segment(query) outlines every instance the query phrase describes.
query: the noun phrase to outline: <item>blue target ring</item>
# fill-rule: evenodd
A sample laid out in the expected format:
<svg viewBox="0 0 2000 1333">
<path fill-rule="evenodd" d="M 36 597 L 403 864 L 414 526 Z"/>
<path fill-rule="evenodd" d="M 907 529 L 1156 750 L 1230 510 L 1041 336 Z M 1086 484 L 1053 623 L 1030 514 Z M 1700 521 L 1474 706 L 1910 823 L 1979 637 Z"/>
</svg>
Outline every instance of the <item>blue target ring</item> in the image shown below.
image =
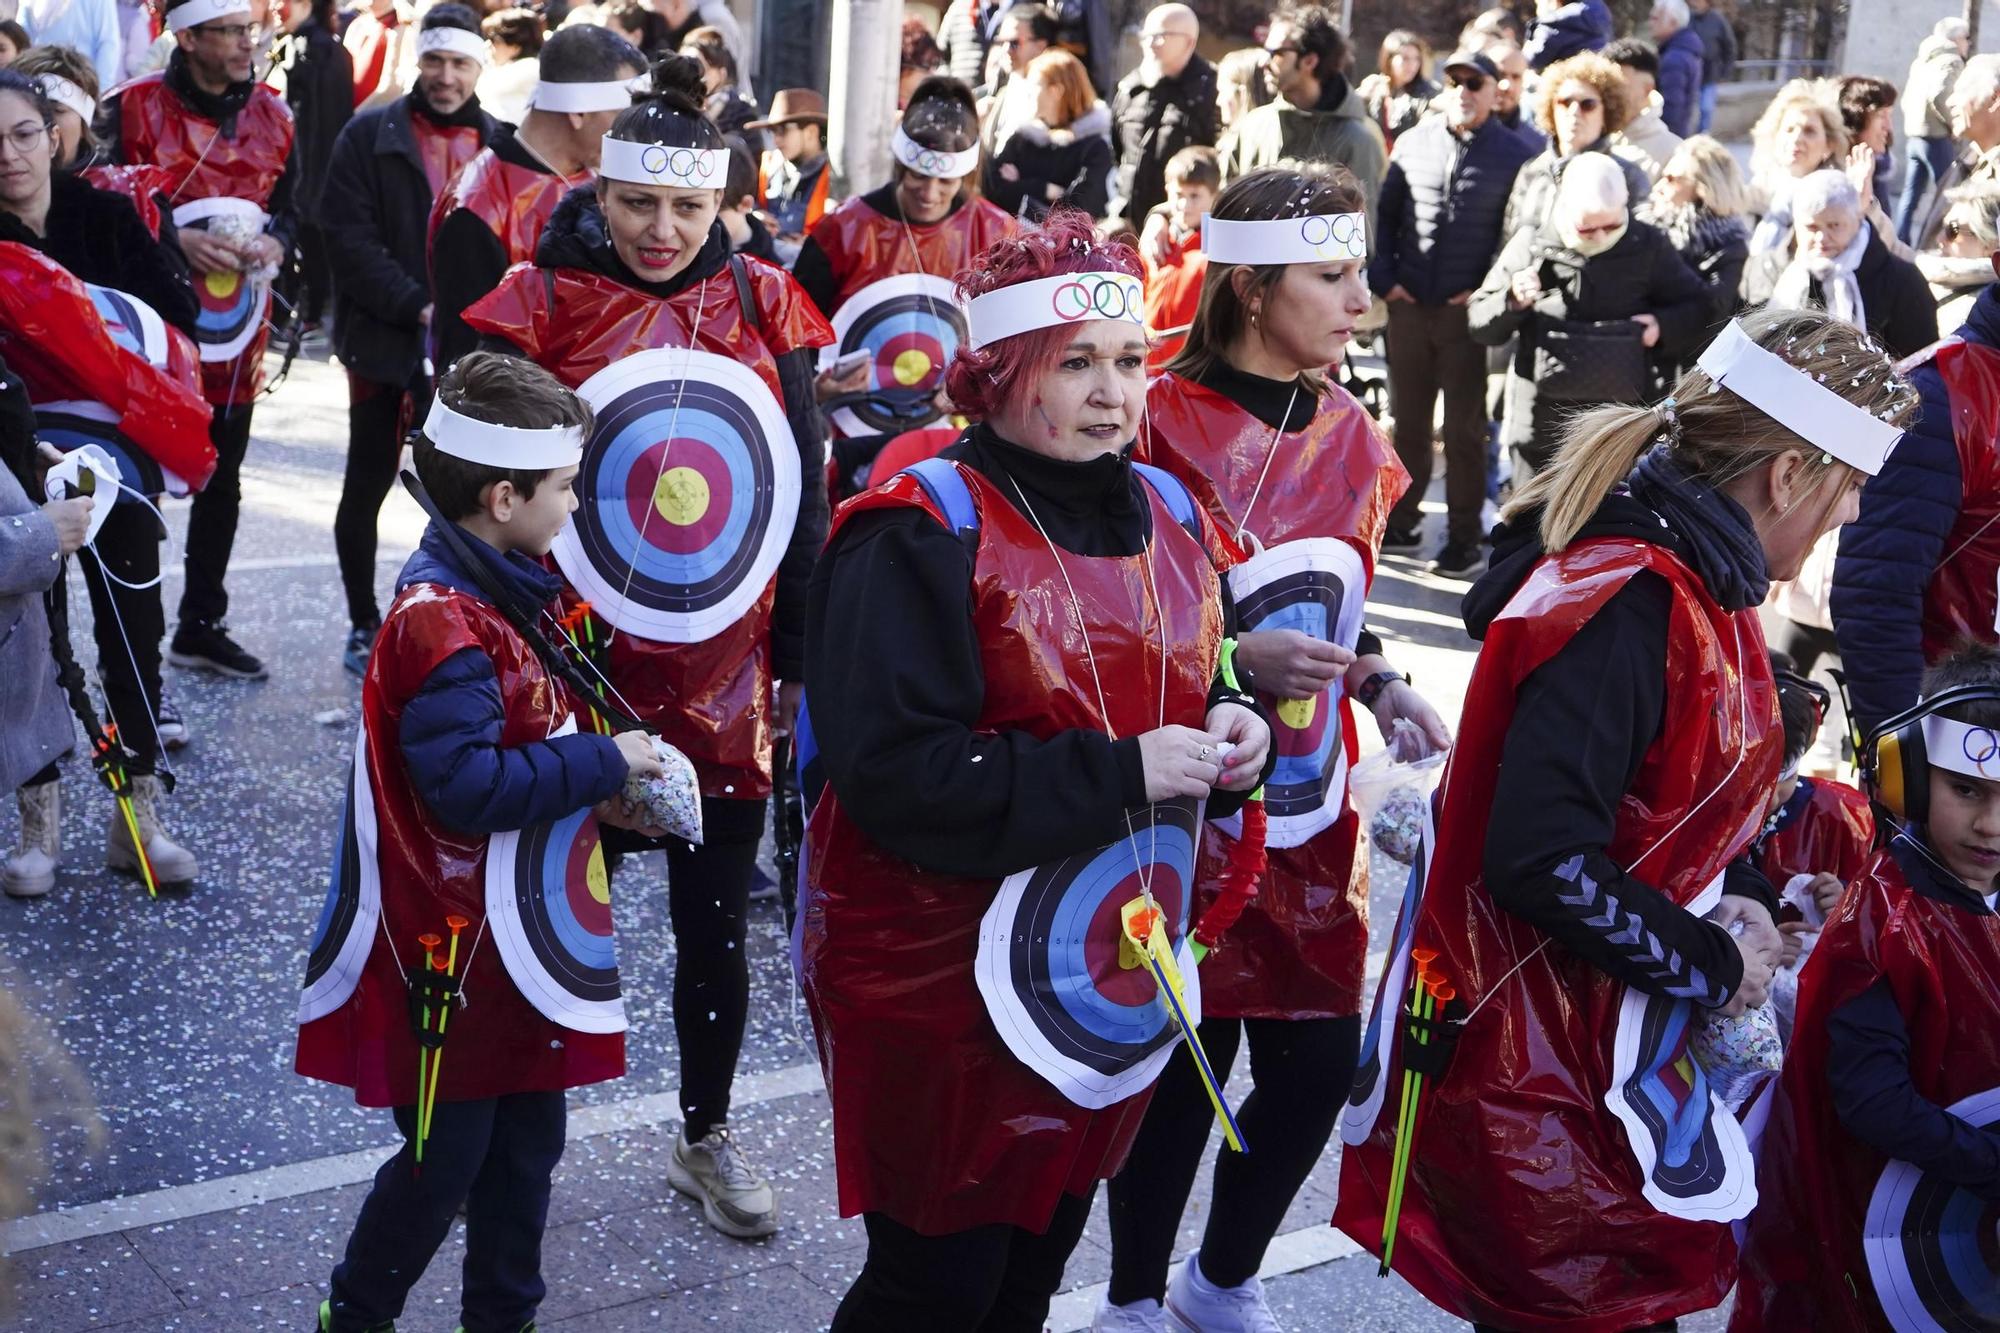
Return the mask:
<svg viewBox="0 0 2000 1333">
<path fill-rule="evenodd" d="M 596 824 L 587 808 L 559 820 L 524 831 L 514 855 L 512 873 L 519 924 L 540 971 L 571 996 L 600 1004 L 618 999 L 620 993 L 608 896 L 600 903 L 589 877 L 604 874 Z"/>
<path fill-rule="evenodd" d="M 1160 1035 L 1168 1020 L 1164 1007 L 1151 997 L 1138 1004 L 1122 1002 L 1104 993 L 1091 969 L 1086 935 L 1107 897 L 1134 878 L 1135 866 L 1131 842 L 1125 841 L 1099 851 L 1056 895 L 1049 920 L 1046 949 L 1030 959 L 1030 967 L 1045 976 L 1050 990 L 1077 1027 L 1095 1034 L 1112 1048 L 1144 1049 Z M 1185 929 L 1194 850 L 1192 837 L 1177 827 L 1162 827 L 1155 831 L 1157 861 L 1153 880 L 1154 896 L 1168 906 L 1161 882 L 1173 877 L 1179 909 L 1170 923 L 1170 935 L 1177 943 Z M 1143 849 L 1149 836 L 1142 832 L 1139 841 Z"/>
<path fill-rule="evenodd" d="M 109 456 L 118 467 L 123 484 L 144 495 L 159 495 L 168 488 L 161 466 L 151 456 L 134 444 L 113 423 L 101 422 L 72 412 L 38 410 L 36 416 L 36 435 L 66 454 L 86 444 L 95 444 Z M 115 503 L 138 503 L 132 495 L 120 489 Z"/>
<path fill-rule="evenodd" d="M 628 553 L 637 561 L 638 577 L 655 589 L 703 590 L 730 576 L 744 556 L 752 525 L 769 512 L 759 513 L 756 497 L 768 488 L 768 467 L 760 474 L 756 456 L 741 446 L 745 424 L 740 413 L 729 414 L 683 401 L 676 423 L 670 405 L 663 423 L 658 410 L 627 412 L 607 443 L 602 462 L 592 469 L 593 493 L 600 497 L 598 512 L 608 549 Z M 647 457 L 670 424 L 677 441 L 698 441 L 709 446 L 722 463 L 728 478 L 727 493 L 720 497 L 728 515 L 721 535 L 702 550 L 690 553 L 670 551 L 657 544 L 669 522 L 655 510 L 646 524 L 644 538 L 630 516 L 630 485 L 651 486 L 663 468 Z M 671 444 L 666 459 L 669 468 L 674 464 Z M 718 499 L 710 489 L 710 504 Z"/>
<path fill-rule="evenodd" d="M 1993 1238 L 2000 1211 L 1966 1190 L 1901 1160 L 1891 1160 L 1883 1169 L 1870 1201 L 1864 1228 L 1864 1249 L 1875 1295 L 1895 1333 L 1991 1333 L 2000 1327 L 2000 1255 Z M 2000 1088 L 1965 1097 L 1947 1108 L 1954 1116 L 1989 1132 L 2000 1123 Z"/>
<path fill-rule="evenodd" d="M 1309 702 L 1310 717 L 1302 727 L 1293 724 L 1303 705 L 1292 701 L 1276 701 L 1273 712 L 1273 746 L 1279 756 L 1266 787 L 1266 809 L 1273 819 L 1311 814 L 1326 805 L 1331 784 L 1340 776 L 1343 729 L 1336 692 L 1330 688 Z M 1331 571 L 1307 567 L 1265 584 L 1238 601 L 1239 621 L 1245 630 L 1293 629 L 1324 642 L 1337 642 L 1336 628 L 1340 623 L 1346 592 L 1340 579 Z"/>
<path fill-rule="evenodd" d="M 930 393 L 941 387 L 944 372 L 967 334 L 964 315 L 947 280 L 926 274 L 901 274 L 872 283 L 851 295 L 833 317 L 835 341 L 820 351 L 820 368 L 829 369 L 843 357 L 866 352 L 870 371 L 869 388 L 908 394 Z M 942 417 L 934 408 L 918 416 L 897 416 L 883 403 L 863 401 L 837 408 L 831 418 L 843 436 L 899 433 L 926 425 Z"/>
</svg>

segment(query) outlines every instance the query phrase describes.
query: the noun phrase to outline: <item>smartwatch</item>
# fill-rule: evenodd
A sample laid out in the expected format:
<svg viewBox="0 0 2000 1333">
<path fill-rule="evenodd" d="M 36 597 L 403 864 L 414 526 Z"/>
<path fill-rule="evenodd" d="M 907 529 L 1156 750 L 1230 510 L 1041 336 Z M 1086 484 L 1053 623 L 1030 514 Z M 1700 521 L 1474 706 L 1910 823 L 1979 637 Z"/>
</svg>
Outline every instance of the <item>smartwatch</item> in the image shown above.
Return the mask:
<svg viewBox="0 0 2000 1333">
<path fill-rule="evenodd" d="M 1397 682 L 1410 683 L 1411 679 L 1407 674 L 1401 674 L 1391 671 L 1376 672 L 1362 682 L 1354 692 L 1354 698 L 1365 708 L 1372 709 L 1383 691 L 1390 683 Z"/>
</svg>

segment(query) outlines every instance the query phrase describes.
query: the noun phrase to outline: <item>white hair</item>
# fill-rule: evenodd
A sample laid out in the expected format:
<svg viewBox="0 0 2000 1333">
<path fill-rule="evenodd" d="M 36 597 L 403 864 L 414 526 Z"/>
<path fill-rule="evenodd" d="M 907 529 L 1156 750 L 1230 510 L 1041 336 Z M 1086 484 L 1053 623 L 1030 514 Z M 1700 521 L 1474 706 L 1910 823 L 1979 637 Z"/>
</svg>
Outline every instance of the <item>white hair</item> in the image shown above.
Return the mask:
<svg viewBox="0 0 2000 1333">
<path fill-rule="evenodd" d="M 1690 13 L 1685 0 L 1655 0 L 1651 12 L 1656 15 L 1664 15 L 1677 28 L 1686 28 L 1690 21 Z"/>
<path fill-rule="evenodd" d="M 1586 152 L 1575 157 L 1564 170 L 1558 188 L 1555 206 L 1558 215 L 1572 226 L 1582 217 L 1594 213 L 1626 209 L 1630 203 L 1629 187 L 1623 170 L 1618 161 L 1606 153 Z"/>
<path fill-rule="evenodd" d="M 1932 36 L 1955 42 L 1967 39 L 1970 35 L 1968 25 L 1962 17 L 1951 16 L 1939 19 L 1932 29 Z"/>
<path fill-rule="evenodd" d="M 1966 61 L 1954 85 L 1952 96 L 1954 100 L 1965 102 L 1989 102 L 2000 89 L 2000 54 L 1985 53 L 1975 55 Z"/>
<path fill-rule="evenodd" d="M 1843 171 L 1829 168 L 1816 171 L 1798 180 L 1792 188 L 1790 197 L 1792 216 L 1796 222 L 1808 222 L 1831 210 L 1859 216 L 1860 198 L 1856 188 Z"/>
</svg>

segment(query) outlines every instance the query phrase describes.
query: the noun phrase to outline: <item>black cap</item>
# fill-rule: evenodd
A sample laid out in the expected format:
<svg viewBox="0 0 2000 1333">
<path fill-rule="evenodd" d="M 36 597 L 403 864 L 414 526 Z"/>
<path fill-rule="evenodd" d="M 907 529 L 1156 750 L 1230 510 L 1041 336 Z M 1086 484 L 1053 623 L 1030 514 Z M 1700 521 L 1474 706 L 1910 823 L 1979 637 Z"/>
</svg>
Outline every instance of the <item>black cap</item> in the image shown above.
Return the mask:
<svg viewBox="0 0 2000 1333">
<path fill-rule="evenodd" d="M 1469 68 L 1497 82 L 1501 77 L 1501 73 L 1494 61 L 1483 51 L 1467 49 L 1454 54 L 1444 63 L 1444 70 L 1448 73 L 1455 68 Z"/>
</svg>

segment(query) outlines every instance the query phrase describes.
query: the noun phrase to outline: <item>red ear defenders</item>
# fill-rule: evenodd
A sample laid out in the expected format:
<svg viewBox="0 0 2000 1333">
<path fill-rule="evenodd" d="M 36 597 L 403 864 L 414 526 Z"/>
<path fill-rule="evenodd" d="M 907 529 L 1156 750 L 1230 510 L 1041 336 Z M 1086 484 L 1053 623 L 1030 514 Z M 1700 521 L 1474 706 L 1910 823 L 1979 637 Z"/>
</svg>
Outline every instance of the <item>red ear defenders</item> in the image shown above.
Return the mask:
<svg viewBox="0 0 2000 1333">
<path fill-rule="evenodd" d="M 1955 705 L 1972 702 L 2000 702 L 2000 688 L 1987 685 L 1963 685 L 1944 690 L 1885 720 L 1869 733 L 1859 752 L 1860 777 L 1865 792 L 1898 819 L 1921 825 L 1927 822 L 1930 768 L 1922 721 Z"/>
</svg>

